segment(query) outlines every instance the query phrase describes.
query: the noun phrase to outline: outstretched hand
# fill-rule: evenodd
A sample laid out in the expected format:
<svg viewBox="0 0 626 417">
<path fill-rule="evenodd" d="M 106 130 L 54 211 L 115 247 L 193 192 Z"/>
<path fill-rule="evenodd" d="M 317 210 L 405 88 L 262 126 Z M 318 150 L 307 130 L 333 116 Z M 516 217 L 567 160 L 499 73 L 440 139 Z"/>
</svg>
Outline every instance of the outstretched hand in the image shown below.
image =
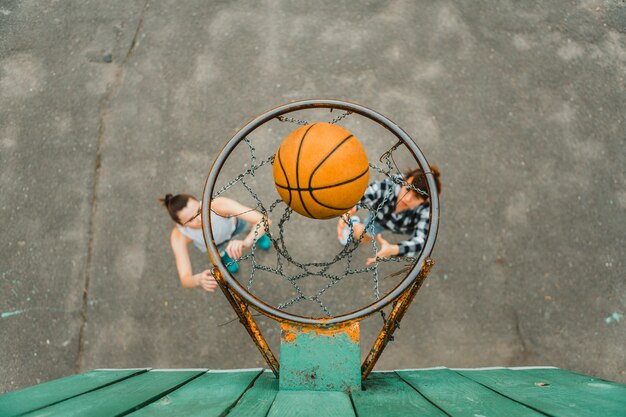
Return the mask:
<svg viewBox="0 0 626 417">
<path fill-rule="evenodd" d="M 196 275 L 197 279 L 198 286 L 202 287 L 205 291 L 210 292 L 214 292 L 218 285 L 218 284 L 210 270 L 204 270 L 204 271 Z"/>
<path fill-rule="evenodd" d="M 391 244 L 382 237 L 380 233 L 376 235 L 376 240 L 379 248 L 377 252 L 375 257 L 368 258 L 366 264 L 368 266 L 376 262 L 378 258 L 382 258 L 394 256 L 399 253 L 399 249 L 398 245 Z"/>
</svg>

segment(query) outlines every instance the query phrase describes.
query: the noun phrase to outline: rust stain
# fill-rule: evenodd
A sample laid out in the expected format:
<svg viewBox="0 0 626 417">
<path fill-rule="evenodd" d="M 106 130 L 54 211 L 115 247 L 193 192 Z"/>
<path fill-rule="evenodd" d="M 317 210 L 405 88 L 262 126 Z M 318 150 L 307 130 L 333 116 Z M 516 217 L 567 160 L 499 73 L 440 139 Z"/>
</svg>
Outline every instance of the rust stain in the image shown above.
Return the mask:
<svg viewBox="0 0 626 417">
<path fill-rule="evenodd" d="M 345 332 L 350 339 L 351 339 L 353 343 L 359 343 L 360 339 L 360 324 L 358 323 L 354 323 L 353 325 L 347 326 Z"/>
<path fill-rule="evenodd" d="M 417 293 L 426 279 L 432 267 L 435 263 L 432 258 L 427 258 L 418 276 L 415 281 L 402 295 L 398 297 L 396 301 L 393 305 L 392 310 L 389 314 L 385 323 L 365 360 L 361 366 L 362 376 L 363 381 L 368 377 L 389 341 L 393 340 L 393 334 L 396 329 L 397 325 L 402 319 L 406 311 L 412 302 Z"/>
<path fill-rule="evenodd" d="M 236 293 L 230 291 L 227 284 L 224 279 L 218 271 L 216 278 L 222 291 L 236 313 L 240 321 L 249 334 L 275 376 L 278 377 L 279 373 L 279 364 L 265 340 L 252 315 L 243 301 Z"/>
<path fill-rule="evenodd" d="M 296 334 L 292 331 L 283 329 L 283 330 L 281 333 L 283 341 L 287 343 L 292 343 L 296 341 Z"/>
<path fill-rule="evenodd" d="M 285 342 L 290 343 L 295 342 L 298 334 L 307 334 L 313 332 L 316 336 L 335 337 L 340 334 L 345 334 L 354 343 L 358 343 L 360 340 L 360 322 L 355 322 L 347 325 L 331 325 L 327 327 L 300 325 L 295 325 L 288 323 L 281 323 L 282 332 L 282 337 Z"/>
</svg>

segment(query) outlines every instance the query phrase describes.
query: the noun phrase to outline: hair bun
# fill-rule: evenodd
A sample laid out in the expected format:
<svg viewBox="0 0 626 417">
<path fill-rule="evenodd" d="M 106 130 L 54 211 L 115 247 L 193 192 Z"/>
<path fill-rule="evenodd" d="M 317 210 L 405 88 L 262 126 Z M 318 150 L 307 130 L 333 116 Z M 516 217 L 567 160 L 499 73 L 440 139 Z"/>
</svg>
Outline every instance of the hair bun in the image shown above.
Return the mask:
<svg viewBox="0 0 626 417">
<path fill-rule="evenodd" d="M 169 193 L 165 195 L 165 197 L 161 199 L 161 202 L 166 206 L 168 206 L 173 197 L 174 196 L 170 193 Z"/>
</svg>

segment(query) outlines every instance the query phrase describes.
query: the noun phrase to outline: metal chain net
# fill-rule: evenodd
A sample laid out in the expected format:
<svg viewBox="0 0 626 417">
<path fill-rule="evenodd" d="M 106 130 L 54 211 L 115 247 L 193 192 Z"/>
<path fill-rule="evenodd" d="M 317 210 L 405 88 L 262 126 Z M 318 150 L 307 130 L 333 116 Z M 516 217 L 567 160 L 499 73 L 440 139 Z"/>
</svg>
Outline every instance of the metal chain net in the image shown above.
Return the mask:
<svg viewBox="0 0 626 417">
<path fill-rule="evenodd" d="M 376 263 L 362 268 L 352 266 L 353 254 L 362 242 L 353 234 L 353 224 L 342 217 L 349 229 L 348 241 L 341 251 L 330 260 L 325 262 L 300 262 L 291 256 L 286 246 L 284 232 L 285 226 L 294 211 L 281 199 L 276 199 L 266 208 L 261 199 L 248 183 L 249 178 L 255 176 L 256 171 L 274 163 L 274 154 L 258 163 L 255 148 L 247 137 L 242 141 L 247 145 L 250 158 L 250 168 L 229 181 L 213 194 L 212 198 L 218 197 L 237 184 L 241 184 L 255 201 L 257 205 L 250 210 L 258 210 L 263 216 L 264 220 L 256 226 L 254 233 L 254 241 L 249 253 L 243 255 L 237 262 L 250 260 L 251 272 L 246 286 L 248 291 L 252 292 L 255 280 L 255 271 L 262 271 L 279 276 L 289 283 L 295 291 L 295 296 L 277 305 L 276 309 L 285 309 L 305 300 L 317 303 L 325 316 L 332 317 L 332 312 L 321 300 L 322 295 L 342 280 L 352 275 L 364 273 L 371 274 L 373 300 L 380 300 L 380 278 L 378 268 L 380 262 L 396 262 L 405 264 L 399 273 L 410 270 L 417 261 L 417 257 L 400 256 L 380 258 L 376 257 Z M 393 153 L 403 142 L 399 142 L 382 154 L 379 160 L 382 166 L 369 163 L 370 168 L 390 179 L 396 184 L 402 185 L 424 196 L 429 194 L 425 191 L 417 188 L 405 181 L 393 158 Z M 269 238 L 276 252 L 276 266 L 270 266 L 260 263 L 257 256 L 257 239 L 262 235 L 261 228 Z M 383 196 L 383 200 L 375 207 L 370 207 L 359 202 L 356 207 L 367 210 L 369 221 L 364 225 L 367 231 L 372 227 L 376 216 L 393 196 L 394 190 L 390 186 Z M 323 277 L 328 281 L 322 288 L 311 294 L 306 294 L 298 284 L 311 277 Z M 279 233 L 273 233 L 265 219 L 282 210 L 277 227 Z M 345 258 L 347 265 L 342 274 L 330 273 L 331 267 Z M 304 125 L 309 124 L 308 121 L 279 116 L 278 121 Z M 353 112 L 345 112 L 335 117 L 330 123 L 335 124 Z M 375 255 L 379 250 L 375 239 L 371 239 L 371 249 Z M 286 267 L 289 263 L 297 268 L 297 273 L 286 273 Z M 224 265 L 229 267 L 234 261 Z"/>
</svg>

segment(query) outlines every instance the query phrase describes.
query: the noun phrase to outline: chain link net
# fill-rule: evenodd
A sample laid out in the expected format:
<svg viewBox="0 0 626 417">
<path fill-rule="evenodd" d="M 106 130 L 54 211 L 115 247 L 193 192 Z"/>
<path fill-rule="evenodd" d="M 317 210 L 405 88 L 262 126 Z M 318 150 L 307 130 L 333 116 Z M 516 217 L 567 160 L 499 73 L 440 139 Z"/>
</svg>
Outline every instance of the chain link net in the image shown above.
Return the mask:
<svg viewBox="0 0 626 417">
<path fill-rule="evenodd" d="M 333 318 L 333 313 L 322 300 L 323 294 L 344 279 L 352 275 L 365 273 L 371 275 L 372 296 L 375 301 L 381 299 L 380 288 L 379 263 L 404 263 L 400 270 L 389 276 L 397 275 L 410 270 L 417 261 L 417 257 L 400 256 L 379 258 L 372 265 L 363 267 L 353 267 L 354 252 L 360 245 L 365 233 L 359 238 L 354 235 L 353 223 L 341 217 L 349 229 L 347 244 L 330 260 L 323 262 L 302 262 L 294 258 L 289 252 L 285 243 L 285 226 L 293 214 L 293 210 L 281 199 L 276 199 L 267 208 L 259 196 L 247 182 L 260 169 L 274 164 L 274 154 L 258 162 L 256 151 L 249 138 L 244 138 L 243 142 L 248 148 L 250 167 L 230 180 L 212 195 L 212 199 L 218 197 L 237 184 L 241 184 L 257 204 L 250 210 L 257 210 L 262 214 L 264 220 L 256 225 L 254 232 L 254 240 L 249 252 L 237 260 L 237 262 L 250 261 L 251 271 L 246 284 L 247 291 L 252 293 L 255 281 L 255 272 L 262 271 L 280 277 L 289 283 L 295 292 L 295 296 L 278 304 L 276 308 L 280 310 L 288 308 L 303 301 L 310 301 L 317 304 L 325 316 Z M 417 188 L 405 181 L 393 158 L 393 152 L 401 146 L 403 142 L 398 142 L 381 155 L 379 159 L 382 167 L 369 163 L 371 169 L 398 184 L 425 196 L 429 194 L 425 191 Z M 272 266 L 260 263 L 257 254 L 257 240 L 264 233 L 268 236 L 276 253 L 276 265 Z M 368 220 L 364 225 L 367 231 L 372 227 L 377 215 L 394 196 L 394 190 L 390 186 L 385 193 L 381 202 L 375 207 L 369 207 L 361 203 L 356 204 L 358 208 L 365 209 L 369 213 Z M 312 293 L 306 293 L 299 284 L 312 277 L 320 277 L 328 281 L 322 288 Z M 278 115 L 277 120 L 300 125 L 308 125 L 308 121 Z M 271 229 L 267 220 L 271 214 L 278 214 L 282 210 L 277 226 L 277 231 Z M 330 272 L 332 266 L 345 259 L 346 267 L 341 274 Z M 335 117 L 330 123 L 338 123 L 353 112 L 345 112 Z M 379 251 L 376 239 L 371 239 L 371 249 L 374 255 Z M 297 273 L 287 272 L 287 264 L 295 267 Z M 236 261 L 224 264 L 227 268 Z"/>
</svg>

